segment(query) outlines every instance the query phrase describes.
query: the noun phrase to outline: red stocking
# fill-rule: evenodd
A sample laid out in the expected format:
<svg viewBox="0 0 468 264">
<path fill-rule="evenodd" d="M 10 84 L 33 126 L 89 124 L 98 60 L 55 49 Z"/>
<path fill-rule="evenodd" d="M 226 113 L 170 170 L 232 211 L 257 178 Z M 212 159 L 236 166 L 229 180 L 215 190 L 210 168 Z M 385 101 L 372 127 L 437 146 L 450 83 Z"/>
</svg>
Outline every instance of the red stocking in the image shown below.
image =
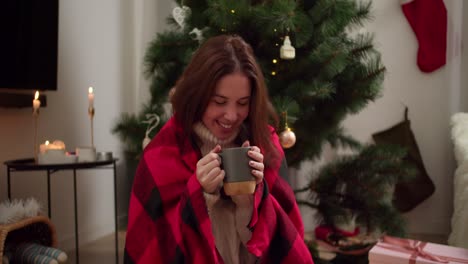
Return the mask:
<svg viewBox="0 0 468 264">
<path fill-rule="evenodd" d="M 447 12 L 443 0 L 403 0 L 402 7 L 403 12 L 412 28 L 415 34 L 419 44 L 417 59 L 417 63 L 421 71 L 426 72 L 431 72 L 446 64 L 446 46 L 447 24 Z"/>
</svg>

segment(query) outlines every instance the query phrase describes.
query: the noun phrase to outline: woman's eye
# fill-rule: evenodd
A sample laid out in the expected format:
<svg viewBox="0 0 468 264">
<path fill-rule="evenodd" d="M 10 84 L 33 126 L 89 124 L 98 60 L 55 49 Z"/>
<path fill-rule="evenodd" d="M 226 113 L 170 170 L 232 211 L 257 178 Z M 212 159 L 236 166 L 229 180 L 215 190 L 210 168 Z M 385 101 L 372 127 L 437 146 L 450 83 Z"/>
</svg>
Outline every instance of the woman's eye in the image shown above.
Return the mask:
<svg viewBox="0 0 468 264">
<path fill-rule="evenodd" d="M 219 105 L 223 105 L 227 102 L 225 101 L 220 101 L 214 100 L 215 104 Z"/>
<path fill-rule="evenodd" d="M 238 102 L 239 105 L 244 106 L 248 105 L 249 103 L 248 99 L 247 101 L 242 101 Z"/>
</svg>

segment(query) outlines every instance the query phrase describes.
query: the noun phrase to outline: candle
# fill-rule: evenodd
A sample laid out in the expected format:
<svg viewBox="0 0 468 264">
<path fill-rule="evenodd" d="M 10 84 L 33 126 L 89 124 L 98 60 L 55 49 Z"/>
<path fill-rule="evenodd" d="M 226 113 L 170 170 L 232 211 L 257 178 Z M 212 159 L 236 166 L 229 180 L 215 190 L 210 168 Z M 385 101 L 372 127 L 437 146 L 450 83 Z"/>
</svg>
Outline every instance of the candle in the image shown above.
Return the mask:
<svg viewBox="0 0 468 264">
<path fill-rule="evenodd" d="M 93 87 L 89 87 L 88 92 L 88 98 L 89 104 L 89 108 L 93 108 L 94 106 L 94 98 Z"/>
<path fill-rule="evenodd" d="M 45 143 L 40 145 L 40 153 L 44 154 L 46 151 L 48 147 L 49 143 L 48 139 L 46 142 L 45 140 Z"/>
<path fill-rule="evenodd" d="M 33 102 L 33 108 L 34 112 L 38 112 L 37 111 L 39 108 L 41 104 L 40 100 L 38 99 L 39 97 L 39 91 L 37 91 L 36 90 L 35 95 Z"/>
<path fill-rule="evenodd" d="M 45 141 L 45 143 L 40 145 L 40 153 L 38 156 L 38 164 L 58 164 L 75 163 L 77 159 L 77 155 L 72 155 L 66 152 L 66 148 L 64 142 L 60 140 L 54 140 L 53 142 Z"/>
<path fill-rule="evenodd" d="M 65 146 L 64 142 L 60 140 L 56 140 L 51 143 L 47 140 L 46 139 L 45 143 L 40 145 L 40 153 L 45 154 L 43 153 L 47 153 L 50 150 L 65 150 Z"/>
</svg>

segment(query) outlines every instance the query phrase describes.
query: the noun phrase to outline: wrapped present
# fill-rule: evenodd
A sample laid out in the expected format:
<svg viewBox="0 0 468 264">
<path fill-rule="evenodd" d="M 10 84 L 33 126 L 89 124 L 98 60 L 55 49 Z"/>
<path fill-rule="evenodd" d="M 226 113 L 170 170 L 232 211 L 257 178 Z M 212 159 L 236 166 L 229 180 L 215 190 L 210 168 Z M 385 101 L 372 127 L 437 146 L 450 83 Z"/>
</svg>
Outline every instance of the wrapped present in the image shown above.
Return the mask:
<svg viewBox="0 0 468 264">
<path fill-rule="evenodd" d="M 452 264 L 459 263 L 468 263 L 468 249 L 454 247 L 445 245 L 426 242 L 408 239 L 397 238 L 395 237 L 385 236 L 369 251 L 369 264 L 427 264 L 448 263 Z"/>
</svg>

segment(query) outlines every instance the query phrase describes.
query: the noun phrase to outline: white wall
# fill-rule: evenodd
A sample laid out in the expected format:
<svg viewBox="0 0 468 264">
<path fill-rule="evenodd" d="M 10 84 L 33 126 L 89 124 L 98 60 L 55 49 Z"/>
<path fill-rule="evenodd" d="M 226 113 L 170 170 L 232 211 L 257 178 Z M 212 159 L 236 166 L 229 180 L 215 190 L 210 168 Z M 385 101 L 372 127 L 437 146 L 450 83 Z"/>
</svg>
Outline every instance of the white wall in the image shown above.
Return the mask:
<svg viewBox="0 0 468 264">
<path fill-rule="evenodd" d="M 58 91 L 47 92 L 48 106 L 41 109 L 38 130 L 39 141 L 62 139 L 70 151 L 76 147 L 90 144 L 89 119 L 87 113 L 87 88 L 92 85 L 95 89 L 95 141 L 98 151 L 112 151 L 116 157 L 122 157 L 120 141 L 109 131 L 122 112 L 136 112 L 146 100 L 148 93 L 148 82 L 142 78 L 141 60 L 148 43 L 154 36 L 156 30 L 161 31 L 165 28 L 165 19 L 175 5 L 171 0 L 119 1 L 105 0 L 99 1 L 84 0 L 80 1 L 60 1 L 60 10 Z M 447 65 L 434 73 L 422 74 L 416 66 L 417 41 L 401 11 L 399 1 L 373 0 L 375 20 L 368 25 L 367 30 L 375 32 L 378 48 L 383 56 L 383 61 L 388 70 L 384 85 L 383 96 L 360 113 L 347 119 L 344 126 L 361 141 L 368 141 L 372 133 L 386 128 L 400 121 L 403 114 L 403 104 L 409 106 L 413 129 L 427 169 L 437 188 L 434 195 L 406 216 L 412 232 L 433 233 L 449 233 L 452 204 L 452 178 L 454 163 L 449 135 L 449 118 L 452 113 L 462 109 L 467 110 L 466 89 L 468 82 L 466 73 L 468 62 L 466 52 L 460 60 L 460 44 L 455 42 L 462 34 L 453 30 L 463 30 L 466 44 L 467 16 L 463 17 L 465 28 L 460 26 L 462 14 L 462 0 L 446 1 L 449 17 L 449 55 Z M 78 173 L 80 244 L 106 234 L 113 232 L 113 184 L 111 171 L 91 170 Z M 30 109 L 0 109 L 0 163 L 8 160 L 33 156 L 33 121 Z M 72 174 L 68 172 L 59 172 L 52 175 L 52 220 L 56 226 L 59 240 L 63 248 L 73 247 L 73 197 Z M 46 179 L 43 173 L 21 173 L 15 174 L 12 183 L 13 196 L 17 198 L 35 196 L 46 206 Z M 119 189 L 119 197 L 126 203 L 125 191 L 129 184 L 124 163 L 119 160 L 118 176 L 123 185 Z M 0 200 L 6 200 L 6 168 L 0 171 Z M 125 205 L 118 214 L 125 214 Z"/>
<path fill-rule="evenodd" d="M 171 0 L 146 0 L 144 1 L 138 1 L 135 5 L 135 21 L 137 21 L 138 25 L 135 29 L 135 38 L 136 44 L 135 55 L 135 59 L 140 61 L 135 67 L 136 73 L 136 78 L 135 82 L 137 89 L 133 90 L 136 92 L 136 106 L 138 107 L 145 103 L 147 103 L 150 97 L 149 88 L 150 84 L 150 80 L 144 78 L 142 74 L 144 70 L 143 59 L 147 48 L 149 44 L 156 36 L 156 32 L 162 32 L 170 27 L 166 23 L 166 18 L 171 15 L 172 10 L 176 5 L 175 1 Z"/>
<path fill-rule="evenodd" d="M 462 41 L 463 44 L 461 48 L 462 50 L 462 62 L 461 73 L 462 77 L 461 86 L 461 93 L 460 97 L 461 103 L 461 110 L 464 112 L 468 112 L 468 73 L 468 51 L 466 50 L 466 46 L 468 42 L 468 3 L 465 2 L 462 9 L 464 11 L 461 13 L 466 14 L 463 16 L 462 29 L 463 32 Z"/>
<path fill-rule="evenodd" d="M 403 120 L 404 105 L 409 106 L 409 118 L 427 170 L 436 187 L 435 193 L 427 200 L 405 215 L 408 222 L 409 231 L 415 233 L 425 233 L 448 234 L 450 230 L 450 220 L 452 211 L 453 189 L 453 174 L 455 165 L 450 137 L 450 116 L 454 113 L 462 110 L 463 103 L 466 111 L 467 98 L 460 95 L 466 95 L 466 75 L 464 81 L 464 90 L 461 85 L 462 73 L 467 67 L 461 68 L 461 44 L 463 5 L 462 0 L 450 1 L 445 1 L 448 14 L 448 25 L 447 64 L 438 70 L 429 74 L 420 72 L 416 64 L 416 60 L 418 45 L 415 35 L 401 10 L 400 1 L 373 0 L 375 20 L 368 25 L 368 30 L 376 34 L 375 40 L 382 55 L 383 62 L 387 69 L 387 73 L 384 83 L 383 97 L 371 104 L 363 111 L 357 115 L 349 117 L 344 123 L 349 132 L 363 142 L 370 141 L 372 133 L 385 129 Z M 465 14 L 465 33 L 468 26 Z"/>
</svg>

